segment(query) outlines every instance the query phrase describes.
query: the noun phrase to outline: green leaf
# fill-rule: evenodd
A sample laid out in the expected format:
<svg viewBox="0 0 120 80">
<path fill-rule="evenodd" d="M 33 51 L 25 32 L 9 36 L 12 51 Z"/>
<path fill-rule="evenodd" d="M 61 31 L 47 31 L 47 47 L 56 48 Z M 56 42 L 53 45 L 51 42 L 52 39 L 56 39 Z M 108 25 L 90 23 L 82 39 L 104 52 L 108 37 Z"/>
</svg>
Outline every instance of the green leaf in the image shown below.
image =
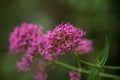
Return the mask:
<svg viewBox="0 0 120 80">
<path fill-rule="evenodd" d="M 89 75 L 88 80 L 96 80 L 97 77 L 99 73 L 100 68 L 102 68 L 105 64 L 108 58 L 109 49 L 109 45 L 108 41 L 107 36 L 105 36 L 106 40 L 106 44 L 104 48 L 101 52 L 97 57 L 96 60 L 96 64 L 94 65 L 98 66 L 98 68 L 94 67 L 91 71 L 91 74 Z"/>
<path fill-rule="evenodd" d="M 106 44 L 104 48 L 98 56 L 97 55 L 96 62 L 97 66 L 102 67 L 104 66 L 108 58 L 109 50 L 109 45 L 107 36 L 105 36 L 106 40 Z"/>
</svg>

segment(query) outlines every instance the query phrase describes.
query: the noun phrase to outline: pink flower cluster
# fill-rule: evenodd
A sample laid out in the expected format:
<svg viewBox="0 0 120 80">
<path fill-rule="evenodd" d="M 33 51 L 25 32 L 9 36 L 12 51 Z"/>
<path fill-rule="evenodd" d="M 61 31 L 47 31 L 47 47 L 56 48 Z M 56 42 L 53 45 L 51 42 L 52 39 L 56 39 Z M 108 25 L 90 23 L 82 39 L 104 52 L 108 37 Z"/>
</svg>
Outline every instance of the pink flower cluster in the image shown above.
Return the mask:
<svg viewBox="0 0 120 80">
<path fill-rule="evenodd" d="M 30 24 L 24 23 L 19 26 L 17 26 L 11 34 L 9 39 L 10 45 L 9 49 L 11 53 L 17 55 L 22 54 L 22 61 L 18 62 L 17 61 L 17 66 L 20 71 L 24 71 L 25 72 L 34 70 L 32 71 L 36 72 L 36 76 L 34 76 L 35 80 L 45 80 L 47 79 L 47 75 L 46 72 L 45 67 L 47 64 L 46 60 L 45 62 L 44 60 L 45 59 L 50 60 L 52 60 L 59 55 L 62 55 L 67 52 L 71 52 L 75 54 L 81 54 L 90 52 L 93 50 L 92 41 L 87 39 L 84 39 L 85 33 L 82 29 L 74 27 L 73 25 L 69 24 L 61 24 L 57 26 L 56 27 L 53 31 L 49 31 L 47 34 L 43 34 L 42 27 L 34 24 Z M 71 79 L 69 80 L 79 80 L 81 75 L 74 71 L 73 70 L 70 74 Z M 41 57 L 45 58 L 42 60 L 39 60 L 38 56 L 43 56 Z M 35 62 L 39 63 L 38 64 L 37 67 L 32 64 Z"/>
<path fill-rule="evenodd" d="M 12 33 L 11 32 L 9 40 L 10 44 L 10 48 L 9 48 L 11 53 L 16 54 L 18 54 L 25 53 L 25 57 L 30 61 L 28 62 L 32 62 L 34 59 L 35 52 L 36 53 L 38 53 L 42 55 L 43 53 L 42 54 L 43 50 L 42 47 L 44 39 L 43 36 L 42 27 L 34 24 L 30 24 L 25 23 L 21 24 L 22 25 L 16 27 Z"/>
<path fill-rule="evenodd" d="M 10 52 L 15 54 L 24 53 L 24 52 L 27 53 L 35 53 L 35 51 L 37 51 L 41 52 L 41 45 L 43 40 L 43 36 L 42 27 L 34 24 L 30 24 L 25 23 L 21 24 L 21 25 L 16 27 L 12 33 L 11 32 L 9 40 L 10 42 Z"/>
<path fill-rule="evenodd" d="M 12 33 L 10 34 L 9 43 L 10 41 L 10 46 L 9 48 L 11 53 L 16 55 L 23 54 L 21 58 L 22 58 L 22 61 L 18 62 L 17 63 L 17 67 L 20 71 L 29 72 L 27 71 L 31 71 L 33 70 L 34 72 L 34 65 L 31 65 L 35 62 L 39 63 L 38 62 L 38 58 L 35 56 L 41 56 L 39 55 L 43 56 L 43 49 L 44 37 L 42 29 L 42 27 L 34 24 L 30 24 L 25 23 L 21 24 L 22 25 L 16 27 Z M 45 72 L 40 70 L 36 72 L 36 75 L 35 80 L 40 80 L 40 79 L 42 80 L 46 80 L 47 76 L 43 76 L 42 73 L 43 73 Z M 41 78 L 39 79 L 38 78 L 37 76 L 39 75 L 39 76 L 41 75 Z M 43 66 L 42 64 L 41 67 Z"/>
<path fill-rule="evenodd" d="M 61 24 L 57 26 L 56 27 L 53 31 L 49 31 L 47 35 L 44 37 L 46 38 L 45 41 L 46 42 L 45 45 L 45 51 L 46 51 L 45 53 L 48 58 L 50 58 L 50 56 L 60 55 L 64 54 L 64 53 L 69 51 L 70 52 L 77 53 L 81 53 L 85 52 L 85 53 L 89 52 L 93 50 L 92 45 L 92 44 L 91 40 L 87 40 L 83 39 L 83 38 L 85 34 L 85 32 L 79 28 L 77 28 L 70 24 Z"/>
<path fill-rule="evenodd" d="M 79 72 L 75 71 L 71 71 L 69 72 L 70 80 L 81 80 L 81 76 Z"/>
</svg>

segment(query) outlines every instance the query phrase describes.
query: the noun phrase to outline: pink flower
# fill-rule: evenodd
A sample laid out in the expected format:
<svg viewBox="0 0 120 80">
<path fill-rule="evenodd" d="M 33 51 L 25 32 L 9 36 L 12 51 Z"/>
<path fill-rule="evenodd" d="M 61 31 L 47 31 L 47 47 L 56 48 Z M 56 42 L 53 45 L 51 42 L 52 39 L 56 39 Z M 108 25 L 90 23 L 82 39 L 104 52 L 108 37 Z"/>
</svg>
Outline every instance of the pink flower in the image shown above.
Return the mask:
<svg viewBox="0 0 120 80">
<path fill-rule="evenodd" d="M 35 53 L 37 51 L 42 52 L 41 49 L 42 51 L 41 47 L 43 46 L 40 46 L 44 43 L 42 43 L 44 38 L 43 37 L 42 27 L 37 25 L 33 24 L 22 23 L 21 25 L 16 27 L 12 33 L 11 32 L 9 40 L 10 44 L 10 45 L 9 49 L 11 53 L 16 54 L 25 53 L 23 52 L 28 53 Z"/>
<path fill-rule="evenodd" d="M 79 72 L 75 71 L 71 71 L 69 72 L 70 80 L 81 80 L 81 76 Z"/>
<path fill-rule="evenodd" d="M 49 31 L 45 36 L 42 31 L 42 27 L 34 24 L 30 24 L 24 23 L 19 26 L 17 26 L 11 34 L 9 39 L 10 45 L 9 49 L 11 53 L 16 55 L 21 54 L 23 53 L 22 57 L 22 61 L 21 62 L 17 62 L 17 66 L 20 71 L 24 71 L 25 72 L 34 70 L 33 71 L 37 74 L 34 76 L 35 80 L 45 80 L 47 79 L 46 66 L 48 66 L 46 61 L 44 59 L 45 59 L 50 60 L 57 59 L 57 56 L 62 55 L 67 52 L 71 52 L 75 54 L 80 54 L 87 53 L 93 51 L 92 41 L 87 39 L 84 39 L 85 33 L 82 29 L 74 27 L 74 26 L 68 23 L 69 24 L 61 24 L 57 26 L 56 27 L 53 31 Z M 80 73 L 79 73 L 75 71 L 71 71 L 69 74 L 70 76 L 70 80 L 80 80 Z M 44 56 L 44 58 L 39 60 L 38 56 Z M 35 63 L 33 62 L 38 63 L 37 67 L 33 64 Z"/>
<path fill-rule="evenodd" d="M 77 52 L 77 53 L 79 52 L 78 49 L 75 49 L 81 46 L 81 41 L 82 41 L 85 34 L 85 32 L 79 28 L 77 28 L 70 24 L 61 24 L 57 26 L 56 27 L 53 31 L 49 31 L 48 33 L 45 37 L 46 45 L 45 43 L 45 48 L 46 52 L 45 53 L 46 55 L 51 54 L 54 56 L 57 55 L 61 55 L 65 53 L 66 52 L 70 51 L 74 53 Z"/>
<path fill-rule="evenodd" d="M 31 70 L 32 62 L 37 59 L 36 55 L 40 56 L 41 54 L 43 57 L 43 48 L 44 36 L 42 31 L 42 27 L 34 24 L 30 24 L 25 23 L 21 24 L 22 25 L 16 27 L 12 33 L 10 34 L 9 43 L 10 41 L 10 46 L 9 48 L 11 53 L 14 54 L 20 54 L 24 53 L 25 54 L 21 56 L 24 57 L 21 62 L 17 62 L 17 66 L 20 71 L 24 71 L 26 72 Z"/>
</svg>

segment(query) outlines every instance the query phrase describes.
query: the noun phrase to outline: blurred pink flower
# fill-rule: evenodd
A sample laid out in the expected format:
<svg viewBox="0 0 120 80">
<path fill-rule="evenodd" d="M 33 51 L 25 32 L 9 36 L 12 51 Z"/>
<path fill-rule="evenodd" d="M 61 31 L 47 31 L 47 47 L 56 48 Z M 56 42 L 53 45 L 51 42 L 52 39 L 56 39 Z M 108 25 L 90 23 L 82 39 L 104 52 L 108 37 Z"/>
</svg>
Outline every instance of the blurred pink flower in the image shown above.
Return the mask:
<svg viewBox="0 0 120 80">
<path fill-rule="evenodd" d="M 35 80 L 47 80 L 48 75 L 47 75 L 46 71 L 46 67 L 48 64 L 44 59 L 40 59 L 38 62 L 38 67 L 33 69 L 36 74 L 34 77 Z"/>
<path fill-rule="evenodd" d="M 35 80 L 47 80 L 47 74 L 40 71 L 39 72 L 38 71 L 34 77 Z"/>
<path fill-rule="evenodd" d="M 9 41 L 10 45 L 9 49 L 11 53 L 16 54 L 25 53 L 23 52 L 28 53 L 35 53 L 35 51 L 42 52 L 41 50 L 43 49 L 41 49 L 42 45 L 41 47 L 44 38 L 43 37 L 42 27 L 37 25 L 33 24 L 22 23 L 21 25 L 16 27 L 12 33 L 10 35 Z"/>
<path fill-rule="evenodd" d="M 79 72 L 75 71 L 71 71 L 69 72 L 70 80 L 81 80 L 81 76 Z"/>
<path fill-rule="evenodd" d="M 31 70 L 31 64 L 26 58 L 22 58 L 22 61 L 21 62 L 17 62 L 17 68 L 21 71 L 27 72 Z"/>
<path fill-rule="evenodd" d="M 10 44 L 10 47 L 9 47 L 11 54 L 15 54 L 15 55 L 24 53 L 24 55 L 22 55 L 22 60 L 21 62 L 17 62 L 17 66 L 20 71 L 24 71 L 26 72 L 31 70 L 32 62 L 37 59 L 36 55 L 42 55 L 43 57 L 43 47 L 44 37 L 42 29 L 42 27 L 37 25 L 33 24 L 22 23 L 21 25 L 16 27 L 12 33 L 11 32 L 9 40 Z"/>
<path fill-rule="evenodd" d="M 83 53 L 88 53 L 94 50 L 93 48 L 92 41 L 92 40 L 87 39 L 83 39 L 80 43 L 82 44 L 76 48 L 77 53 L 78 51 L 82 54 Z"/>
</svg>

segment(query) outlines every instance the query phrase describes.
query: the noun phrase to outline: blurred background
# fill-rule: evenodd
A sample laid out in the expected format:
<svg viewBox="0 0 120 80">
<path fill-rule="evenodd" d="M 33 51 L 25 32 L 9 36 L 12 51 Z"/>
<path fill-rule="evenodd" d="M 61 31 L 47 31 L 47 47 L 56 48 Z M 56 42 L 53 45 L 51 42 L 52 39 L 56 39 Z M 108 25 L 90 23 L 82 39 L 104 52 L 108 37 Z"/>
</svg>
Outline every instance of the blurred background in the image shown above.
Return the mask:
<svg viewBox="0 0 120 80">
<path fill-rule="evenodd" d="M 94 57 L 103 49 L 105 42 L 105 37 L 104 39 L 105 34 L 107 34 L 109 38 L 110 46 L 110 51 L 109 58 L 106 64 L 107 65 L 120 66 L 120 38 L 120 15 L 119 0 L 0 0 L 0 80 L 33 80 L 33 77 L 34 73 L 26 73 L 20 72 L 16 69 L 16 65 L 15 64 L 17 60 L 14 56 L 9 55 L 8 49 L 9 47 L 9 35 L 13 30 L 15 26 L 19 25 L 24 22 L 31 23 L 39 24 L 43 26 L 45 31 L 48 30 L 53 29 L 56 25 L 62 23 L 60 22 L 66 23 L 70 23 L 83 29 L 87 32 L 86 38 L 92 39 L 93 40 L 94 50 L 96 50 L 92 53 L 82 56 L 85 60 L 92 61 L 94 62 Z M 60 67 L 58 67 L 58 69 L 53 71 L 49 71 L 49 76 L 48 80 L 69 80 L 68 72 L 69 70 L 64 69 Z M 70 59 L 68 54 L 68 56 L 64 56 L 63 60 L 71 64 L 73 63 L 71 59 Z M 115 71 L 111 70 L 106 71 L 113 74 L 120 75 L 120 71 L 118 70 Z M 82 80 L 85 80 L 84 74 L 81 76 L 83 76 Z"/>
</svg>

